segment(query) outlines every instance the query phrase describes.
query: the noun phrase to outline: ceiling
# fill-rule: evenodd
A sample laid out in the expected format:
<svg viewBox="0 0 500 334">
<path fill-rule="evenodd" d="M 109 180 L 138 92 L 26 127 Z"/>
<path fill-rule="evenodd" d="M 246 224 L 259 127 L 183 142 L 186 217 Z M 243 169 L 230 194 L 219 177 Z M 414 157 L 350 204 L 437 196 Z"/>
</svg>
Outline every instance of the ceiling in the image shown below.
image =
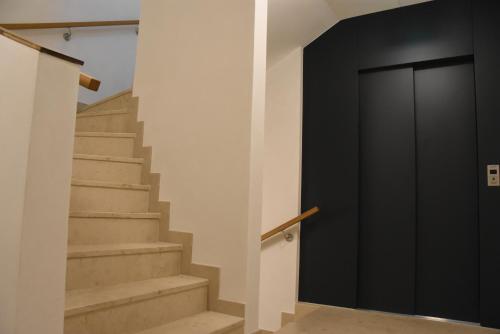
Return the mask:
<svg viewBox="0 0 500 334">
<path fill-rule="evenodd" d="M 268 33 L 268 67 L 271 67 L 282 59 L 292 51 L 297 48 L 308 44 L 340 20 L 346 18 L 418 3 L 429 1 L 430 0 L 269 0 Z"/>
<path fill-rule="evenodd" d="M 341 19 L 385 10 L 419 3 L 428 1 L 430 0 L 325 0 L 336 14 Z"/>
</svg>

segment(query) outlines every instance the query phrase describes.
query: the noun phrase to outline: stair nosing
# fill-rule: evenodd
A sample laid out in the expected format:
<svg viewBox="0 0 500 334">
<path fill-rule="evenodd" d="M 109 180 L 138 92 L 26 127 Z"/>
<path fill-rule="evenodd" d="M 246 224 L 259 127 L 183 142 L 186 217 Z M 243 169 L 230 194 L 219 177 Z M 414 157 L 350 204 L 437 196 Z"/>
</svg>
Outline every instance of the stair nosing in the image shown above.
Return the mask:
<svg viewBox="0 0 500 334">
<path fill-rule="evenodd" d="M 117 245 L 121 245 L 124 247 L 112 249 L 113 244 L 109 245 L 91 245 L 97 247 L 102 247 L 106 246 L 110 247 L 109 249 L 89 250 L 71 251 L 71 247 L 73 246 L 77 247 L 82 245 L 72 245 L 68 246 L 67 260 L 72 259 L 90 258 L 119 256 L 128 255 L 151 254 L 159 253 L 176 252 L 182 251 L 182 244 L 154 242 L 153 243 L 140 243 L 145 247 L 137 248 L 126 248 L 134 245 L 133 243 L 125 244 L 114 244 Z M 148 244 L 152 246 L 147 247 Z"/>
<path fill-rule="evenodd" d="M 142 158 L 119 157 L 115 156 L 105 155 L 101 155 L 79 154 L 74 154 L 73 157 L 74 160 L 86 160 L 95 161 L 112 162 L 121 163 L 140 164 L 144 164 L 144 159 Z"/>
<path fill-rule="evenodd" d="M 76 316 L 78 315 L 115 307 L 127 304 L 170 295 L 208 286 L 208 280 L 202 278 L 185 275 L 178 275 L 176 276 L 167 277 L 160 279 L 154 279 L 137 282 L 121 284 L 105 287 L 77 290 L 70 290 L 66 293 L 73 294 L 79 292 L 81 293 L 99 290 L 106 292 L 106 290 L 110 291 L 112 288 L 132 286 L 132 285 L 147 282 L 162 280 L 166 280 L 175 277 L 196 278 L 200 281 L 190 283 L 185 285 L 161 289 L 156 288 L 149 291 L 133 295 L 114 298 L 107 298 L 110 300 L 106 300 L 89 305 L 77 306 L 70 307 L 72 308 L 65 307 L 65 318 Z M 68 299 L 68 295 L 66 295 L 66 302 Z"/>
<path fill-rule="evenodd" d="M 90 180 L 72 179 L 71 185 L 73 186 L 88 187 L 97 188 L 120 189 L 126 190 L 147 191 L 151 191 L 151 185 L 131 184 L 118 183 L 106 182 L 96 181 Z"/>
<path fill-rule="evenodd" d="M 153 220 L 157 220 L 161 218 L 161 213 L 154 212 L 138 213 L 132 213 L 110 212 L 89 212 L 91 211 L 83 212 L 78 212 L 70 212 L 69 217 L 72 218 L 94 218 L 117 219 L 138 219 Z"/>
<path fill-rule="evenodd" d="M 135 133 L 121 132 L 96 132 L 82 131 L 78 131 L 76 132 L 75 133 L 75 137 L 93 137 L 114 138 L 136 138 L 137 134 Z"/>
<path fill-rule="evenodd" d="M 98 117 L 103 116 L 115 115 L 128 114 L 131 112 L 125 108 L 121 108 L 119 109 L 107 110 L 87 111 L 83 111 L 79 113 L 77 113 L 76 118 Z"/>
</svg>

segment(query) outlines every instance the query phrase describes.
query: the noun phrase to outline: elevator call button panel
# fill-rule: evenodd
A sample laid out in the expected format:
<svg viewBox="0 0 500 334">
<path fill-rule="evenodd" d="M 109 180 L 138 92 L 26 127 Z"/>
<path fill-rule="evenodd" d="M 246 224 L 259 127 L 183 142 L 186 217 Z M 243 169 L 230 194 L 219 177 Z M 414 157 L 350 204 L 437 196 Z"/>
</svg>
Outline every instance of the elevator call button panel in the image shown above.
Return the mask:
<svg viewBox="0 0 500 334">
<path fill-rule="evenodd" d="M 488 165 L 487 168 L 488 186 L 491 187 L 500 187 L 500 165 Z"/>
</svg>

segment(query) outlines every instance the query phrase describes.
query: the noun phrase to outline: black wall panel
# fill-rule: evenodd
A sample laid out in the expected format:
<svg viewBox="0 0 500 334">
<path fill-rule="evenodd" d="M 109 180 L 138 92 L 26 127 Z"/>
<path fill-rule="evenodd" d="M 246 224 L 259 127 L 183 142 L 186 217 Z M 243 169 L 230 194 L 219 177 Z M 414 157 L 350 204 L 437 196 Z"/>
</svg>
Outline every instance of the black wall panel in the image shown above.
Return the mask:
<svg viewBox="0 0 500 334">
<path fill-rule="evenodd" d="M 369 15 L 360 18 L 359 31 L 359 61 L 361 69 L 373 68 L 425 61 L 444 58 L 468 55 L 473 54 L 472 31 L 472 20 L 470 0 L 440 0 Z"/>
<path fill-rule="evenodd" d="M 415 96 L 417 151 L 417 218 L 417 266 L 416 310 L 417 314 L 475 322 L 479 320 L 478 212 L 477 177 L 476 109 L 473 65 L 469 63 L 419 69 L 415 70 Z"/>
<path fill-rule="evenodd" d="M 306 48 L 304 54 L 304 108 L 303 133 L 302 209 L 319 205 L 321 213 L 302 225 L 301 232 L 300 263 L 300 280 L 299 297 L 301 301 L 350 307 L 354 307 L 356 299 L 358 217 L 358 88 L 356 54 L 356 31 L 353 21 L 340 23 Z"/>
<path fill-rule="evenodd" d="M 412 67 L 364 74 L 360 75 L 360 217 L 358 307 L 400 313 L 414 313 L 415 259 L 415 134 L 413 72 Z"/>
<path fill-rule="evenodd" d="M 363 75 L 391 67 L 423 66 L 422 62 L 443 64 L 453 58 L 473 55 L 475 66 L 477 117 L 479 220 L 480 299 L 480 320 L 483 325 L 500 328 L 500 188 L 487 188 L 486 183 L 486 164 L 500 163 L 500 90 L 500 0 L 436 0 L 431 2 L 342 21 L 304 49 L 304 106 L 302 204 L 304 210 L 316 205 L 321 207 L 320 213 L 302 226 L 301 235 L 299 300 L 303 301 L 341 306 L 357 307 L 358 278 L 360 287 L 364 284 L 358 272 L 358 255 L 361 262 L 364 254 L 358 254 L 359 236 L 363 238 L 363 225 L 359 226 L 359 191 L 364 185 L 360 184 L 359 153 L 359 70 Z M 417 232 L 416 260 L 434 248 L 429 245 L 420 245 L 428 232 L 424 229 Z M 466 264 L 478 252 L 462 255 Z M 437 258 L 446 258 L 452 256 L 444 250 Z M 455 311 L 443 315 L 453 317 L 463 317 Z M 435 234 L 428 239 L 431 244 L 439 241 Z M 423 311 L 423 303 L 415 310 L 419 313 L 435 311 Z M 419 285 L 416 281 L 416 295 L 419 296 Z M 445 195 L 438 192 L 438 202 Z M 445 235 L 442 244 L 450 242 Z M 360 261 L 360 270 L 366 269 Z M 420 270 L 429 270 L 420 265 Z M 364 299 L 359 295 L 361 305 Z M 475 303 L 471 296 L 471 306 Z M 476 319 L 468 315 L 466 319 Z M 388 309 L 387 305 L 378 306 Z M 465 241 L 465 247 L 471 246 Z"/>
<path fill-rule="evenodd" d="M 476 90 L 478 125 L 479 161 L 479 179 L 480 237 L 480 313 L 481 323 L 487 326 L 500 328 L 500 188 L 487 188 L 486 165 L 500 163 L 500 13 L 500 1 L 492 0 L 474 0 L 474 35 L 475 57 Z"/>
</svg>

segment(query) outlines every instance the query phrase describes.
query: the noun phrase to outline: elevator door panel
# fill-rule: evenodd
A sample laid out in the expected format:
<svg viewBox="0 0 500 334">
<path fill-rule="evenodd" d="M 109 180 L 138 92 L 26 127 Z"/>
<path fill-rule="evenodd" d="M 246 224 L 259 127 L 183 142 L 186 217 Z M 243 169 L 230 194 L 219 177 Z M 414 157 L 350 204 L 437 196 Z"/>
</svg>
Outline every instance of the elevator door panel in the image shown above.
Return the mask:
<svg viewBox="0 0 500 334">
<path fill-rule="evenodd" d="M 461 64 L 440 67 L 415 69 L 415 97 L 417 152 L 417 215 L 416 310 L 417 314 L 469 321 L 478 321 L 478 241 L 477 154 L 474 76 L 472 64 Z"/>
<path fill-rule="evenodd" d="M 415 157 L 413 69 L 408 68 L 360 74 L 360 224 L 358 294 L 358 307 L 362 308 L 401 313 L 414 313 L 415 241 Z"/>
</svg>

